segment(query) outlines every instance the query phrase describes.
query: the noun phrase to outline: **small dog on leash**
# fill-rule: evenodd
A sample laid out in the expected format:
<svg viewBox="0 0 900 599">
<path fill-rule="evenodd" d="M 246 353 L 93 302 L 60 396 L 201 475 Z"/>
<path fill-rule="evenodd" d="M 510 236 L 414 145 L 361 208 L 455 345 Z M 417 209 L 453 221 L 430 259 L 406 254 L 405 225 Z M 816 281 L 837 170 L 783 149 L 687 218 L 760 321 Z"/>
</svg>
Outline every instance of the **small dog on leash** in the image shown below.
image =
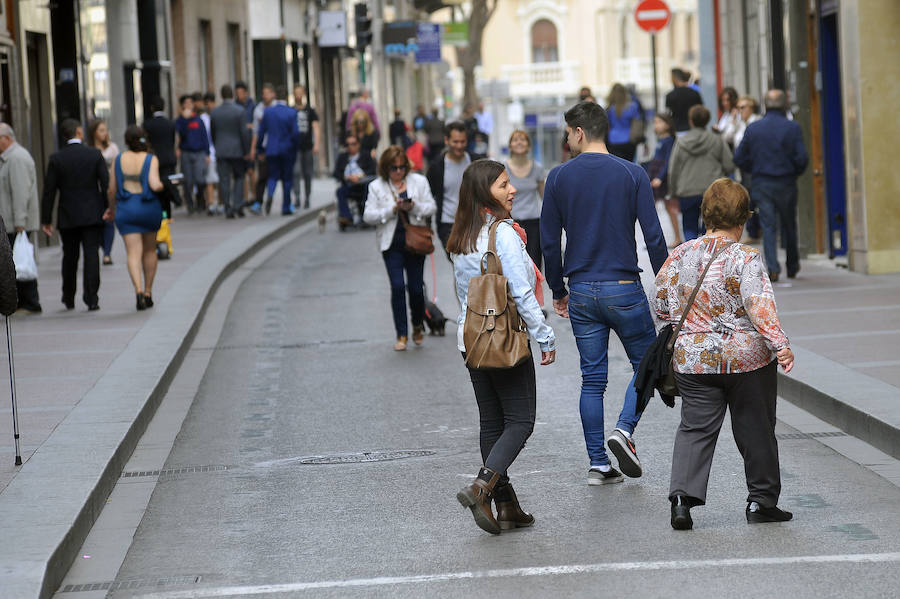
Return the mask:
<svg viewBox="0 0 900 599">
<path fill-rule="evenodd" d="M 426 299 L 425 306 L 425 322 L 430 330 L 430 335 L 445 336 L 445 325 L 448 320 L 434 302 Z"/>
<path fill-rule="evenodd" d="M 320 234 L 325 232 L 327 221 L 327 211 L 323 209 L 319 211 L 317 220 L 318 224 L 318 231 Z"/>
</svg>

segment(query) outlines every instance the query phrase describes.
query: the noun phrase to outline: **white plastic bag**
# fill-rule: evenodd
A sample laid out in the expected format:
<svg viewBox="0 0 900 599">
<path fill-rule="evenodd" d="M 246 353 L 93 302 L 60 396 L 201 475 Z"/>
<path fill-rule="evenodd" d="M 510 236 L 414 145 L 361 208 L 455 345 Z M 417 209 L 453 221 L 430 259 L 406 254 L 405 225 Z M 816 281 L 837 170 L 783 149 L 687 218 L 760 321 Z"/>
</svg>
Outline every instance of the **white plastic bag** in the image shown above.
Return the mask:
<svg viewBox="0 0 900 599">
<path fill-rule="evenodd" d="M 34 255 L 34 247 L 30 242 L 26 233 L 24 231 L 18 233 L 15 239 L 13 250 L 13 258 L 16 269 L 16 277 L 18 281 L 32 281 L 38 279 L 38 270 Z"/>
</svg>

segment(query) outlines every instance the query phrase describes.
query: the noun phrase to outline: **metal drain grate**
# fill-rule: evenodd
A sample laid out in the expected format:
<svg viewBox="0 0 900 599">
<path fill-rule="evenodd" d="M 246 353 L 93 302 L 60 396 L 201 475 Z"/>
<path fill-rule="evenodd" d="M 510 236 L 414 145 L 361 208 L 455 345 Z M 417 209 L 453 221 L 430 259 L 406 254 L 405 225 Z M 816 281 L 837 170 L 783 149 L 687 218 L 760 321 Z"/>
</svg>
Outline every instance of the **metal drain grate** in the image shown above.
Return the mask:
<svg viewBox="0 0 900 599">
<path fill-rule="evenodd" d="M 127 590 L 151 587 L 158 587 L 195 584 L 200 582 L 203 577 L 196 575 L 191 576 L 177 576 L 154 579 L 142 579 L 75 584 L 69 584 L 60 589 L 58 593 L 71 593 L 97 591 L 110 591 Z"/>
<path fill-rule="evenodd" d="M 141 471 L 126 471 L 121 474 L 121 478 L 143 477 L 164 476 L 183 474 L 200 473 L 222 471 L 228 470 L 231 467 L 224 465 L 202 465 L 200 466 L 192 466 L 159 470 Z"/>
<path fill-rule="evenodd" d="M 847 436 L 847 433 L 840 431 L 836 431 L 832 432 L 804 433 L 790 433 L 776 434 L 776 439 L 781 440 L 808 439 L 820 438 L 841 437 Z"/>
<path fill-rule="evenodd" d="M 309 465 L 338 464 L 375 462 L 396 460 L 401 459 L 434 455 L 437 452 L 428 450 L 398 450 L 396 451 L 378 451 L 305 457 L 296 459 L 297 463 Z"/>
</svg>

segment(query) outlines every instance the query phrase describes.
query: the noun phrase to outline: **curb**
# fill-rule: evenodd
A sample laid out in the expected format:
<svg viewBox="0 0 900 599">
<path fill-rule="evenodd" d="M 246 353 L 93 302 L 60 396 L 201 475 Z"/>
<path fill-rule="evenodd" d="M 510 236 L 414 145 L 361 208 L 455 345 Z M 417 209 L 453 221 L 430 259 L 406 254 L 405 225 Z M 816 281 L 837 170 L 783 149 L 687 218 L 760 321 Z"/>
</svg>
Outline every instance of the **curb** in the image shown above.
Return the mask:
<svg viewBox="0 0 900 599">
<path fill-rule="evenodd" d="M 779 396 L 832 425 L 864 441 L 895 458 L 900 459 L 900 399 L 897 387 L 873 378 L 802 348 L 794 348 L 797 366 L 791 374 L 778 373 Z"/>
<path fill-rule="evenodd" d="M 0 526 L 0 560 L 0 597 L 51 597 L 64 578 L 138 442 L 157 409 L 191 345 L 214 294 L 225 279 L 263 247 L 317 218 L 321 206 L 279 223 L 262 222 L 242 230 L 198 259 L 180 276 L 124 350 L 20 470 L 0 496 L 0 513 L 5 514 Z M 333 204 L 323 208 L 331 212 Z"/>
</svg>

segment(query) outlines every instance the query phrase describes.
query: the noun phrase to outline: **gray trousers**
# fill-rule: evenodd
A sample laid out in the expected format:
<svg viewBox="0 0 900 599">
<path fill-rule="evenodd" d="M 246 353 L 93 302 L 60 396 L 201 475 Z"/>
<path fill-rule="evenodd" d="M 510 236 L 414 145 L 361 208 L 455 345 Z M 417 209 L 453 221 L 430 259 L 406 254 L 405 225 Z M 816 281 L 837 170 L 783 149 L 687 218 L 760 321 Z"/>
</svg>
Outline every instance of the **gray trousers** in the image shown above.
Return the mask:
<svg viewBox="0 0 900 599">
<path fill-rule="evenodd" d="M 225 158 L 219 157 L 216 162 L 217 171 L 219 178 L 219 196 L 227 214 L 236 214 L 241 210 L 244 204 L 244 178 L 246 167 L 244 158 Z"/>
<path fill-rule="evenodd" d="M 727 407 L 730 412 L 733 432 L 736 444 L 744 460 L 746 481 L 749 492 L 747 502 L 755 501 L 764 507 L 773 507 L 777 504 L 781 488 L 778 449 L 774 431 L 776 420 L 777 362 L 773 361 L 765 367 L 746 373 L 698 375 L 676 373 L 675 378 L 682 395 L 681 422 L 676 435 L 673 456 L 669 498 L 679 495 L 689 497 L 696 506 L 705 504 L 709 475 L 716 443 Z"/>
<path fill-rule="evenodd" d="M 181 171 L 184 176 L 185 195 L 184 198 L 189 211 L 194 209 L 194 197 L 193 189 L 196 185 L 198 193 L 196 197 L 202 197 L 203 189 L 202 189 L 205 184 L 206 172 L 207 167 L 206 162 L 207 154 L 202 152 L 181 151 Z M 204 209 L 204 206 L 199 206 L 198 209 Z"/>
<path fill-rule="evenodd" d="M 304 184 L 303 191 L 305 194 L 303 207 L 308 208 L 309 206 L 314 165 L 314 159 L 312 150 L 301 150 L 298 151 L 293 171 L 293 189 L 296 196 L 296 201 L 295 205 L 300 206 L 301 194 L 300 182 L 301 178 Z"/>
</svg>

